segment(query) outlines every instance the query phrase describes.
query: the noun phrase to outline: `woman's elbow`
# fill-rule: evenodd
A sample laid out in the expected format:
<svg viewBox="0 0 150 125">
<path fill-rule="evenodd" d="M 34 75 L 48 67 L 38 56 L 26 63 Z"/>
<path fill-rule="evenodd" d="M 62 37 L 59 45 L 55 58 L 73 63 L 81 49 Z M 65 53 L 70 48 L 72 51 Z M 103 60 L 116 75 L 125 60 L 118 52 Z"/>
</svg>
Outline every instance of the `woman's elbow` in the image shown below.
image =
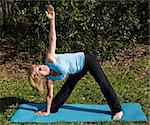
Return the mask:
<svg viewBox="0 0 150 125">
<path fill-rule="evenodd" d="M 47 96 L 47 100 L 51 100 L 53 97 L 54 96 L 48 95 Z"/>
<path fill-rule="evenodd" d="M 52 41 L 56 41 L 57 37 L 56 39 L 56 36 L 53 36 L 49 39 Z"/>
</svg>

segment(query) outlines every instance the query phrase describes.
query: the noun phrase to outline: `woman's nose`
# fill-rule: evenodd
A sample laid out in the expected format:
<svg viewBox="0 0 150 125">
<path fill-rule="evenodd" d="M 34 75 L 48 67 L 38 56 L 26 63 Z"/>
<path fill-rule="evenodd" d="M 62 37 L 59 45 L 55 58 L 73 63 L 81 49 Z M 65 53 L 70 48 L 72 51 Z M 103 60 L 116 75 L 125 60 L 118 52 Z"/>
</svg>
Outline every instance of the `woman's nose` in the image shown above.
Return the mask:
<svg viewBox="0 0 150 125">
<path fill-rule="evenodd" d="M 45 70 L 45 67 L 41 67 L 41 70 Z"/>
</svg>

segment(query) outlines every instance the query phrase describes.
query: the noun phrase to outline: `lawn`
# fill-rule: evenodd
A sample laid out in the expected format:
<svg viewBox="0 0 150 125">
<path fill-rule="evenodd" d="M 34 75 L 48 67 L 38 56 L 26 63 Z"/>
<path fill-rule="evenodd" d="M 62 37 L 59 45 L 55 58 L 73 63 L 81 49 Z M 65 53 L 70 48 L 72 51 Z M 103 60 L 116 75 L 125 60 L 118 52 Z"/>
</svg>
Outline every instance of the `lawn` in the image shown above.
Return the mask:
<svg viewBox="0 0 150 125">
<path fill-rule="evenodd" d="M 149 104 L 150 89 L 149 70 L 149 62 L 150 58 L 147 54 L 146 56 L 135 57 L 128 59 L 120 60 L 122 59 L 117 60 L 117 59 L 109 61 L 105 61 L 101 64 L 109 80 L 116 91 L 117 94 L 119 98 L 122 103 L 133 102 L 138 102 L 141 104 L 142 108 L 144 111 L 149 121 L 150 117 L 150 102 Z M 11 124 L 8 119 L 12 116 L 16 109 L 19 104 L 25 102 L 44 102 L 46 93 L 43 95 L 38 95 L 35 90 L 32 89 L 28 83 L 27 80 L 20 78 L 16 78 L 12 79 L 5 75 L 1 74 L 0 77 L 0 122 L 3 124 Z M 69 98 L 66 103 L 86 103 L 91 104 L 95 103 L 102 104 L 106 104 L 106 101 L 99 88 L 99 87 L 95 81 L 90 75 L 89 72 L 77 85 L 73 92 Z M 52 125 L 74 125 L 93 124 L 103 125 L 107 125 L 111 124 L 106 122 L 100 123 L 53 123 Z M 120 124 L 127 125 L 129 124 L 134 125 L 146 125 L 149 123 L 141 122 L 116 122 L 113 124 L 120 125 Z M 59 90 L 62 85 L 64 81 L 61 81 L 56 83 L 54 89 L 54 95 Z"/>
</svg>

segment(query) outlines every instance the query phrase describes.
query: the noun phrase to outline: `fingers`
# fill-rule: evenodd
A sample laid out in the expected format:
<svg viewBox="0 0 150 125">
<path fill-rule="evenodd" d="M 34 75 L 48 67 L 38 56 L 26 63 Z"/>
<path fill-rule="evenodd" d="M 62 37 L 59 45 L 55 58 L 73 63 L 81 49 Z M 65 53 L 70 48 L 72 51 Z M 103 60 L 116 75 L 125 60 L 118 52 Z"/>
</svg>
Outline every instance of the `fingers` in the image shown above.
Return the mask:
<svg viewBox="0 0 150 125">
<path fill-rule="evenodd" d="M 42 115 L 44 113 L 41 111 L 39 111 L 34 114 L 36 115 Z"/>
<path fill-rule="evenodd" d="M 47 7 L 47 11 L 50 13 L 54 11 L 54 9 L 52 5 L 50 5 Z"/>
<path fill-rule="evenodd" d="M 55 8 L 51 5 L 49 5 L 49 9 L 50 7 L 53 11 L 54 9 Z"/>
<path fill-rule="evenodd" d="M 40 116 L 47 116 L 49 114 L 46 112 L 39 111 L 35 113 L 35 115 Z"/>
<path fill-rule="evenodd" d="M 34 114 L 36 115 L 41 115 L 41 113 L 43 112 L 39 111 Z"/>
<path fill-rule="evenodd" d="M 46 16 L 48 16 L 48 12 L 46 11 L 45 10 Z"/>
</svg>

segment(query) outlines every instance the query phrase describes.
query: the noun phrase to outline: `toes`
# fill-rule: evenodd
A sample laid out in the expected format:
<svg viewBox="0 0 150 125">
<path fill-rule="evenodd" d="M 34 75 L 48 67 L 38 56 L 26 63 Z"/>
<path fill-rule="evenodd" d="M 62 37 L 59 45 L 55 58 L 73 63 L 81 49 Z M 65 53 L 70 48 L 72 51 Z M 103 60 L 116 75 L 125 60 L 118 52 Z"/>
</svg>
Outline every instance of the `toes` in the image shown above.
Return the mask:
<svg viewBox="0 0 150 125">
<path fill-rule="evenodd" d="M 122 111 L 117 113 L 113 116 L 113 120 L 120 120 L 122 118 L 123 114 L 123 112 Z"/>
</svg>

